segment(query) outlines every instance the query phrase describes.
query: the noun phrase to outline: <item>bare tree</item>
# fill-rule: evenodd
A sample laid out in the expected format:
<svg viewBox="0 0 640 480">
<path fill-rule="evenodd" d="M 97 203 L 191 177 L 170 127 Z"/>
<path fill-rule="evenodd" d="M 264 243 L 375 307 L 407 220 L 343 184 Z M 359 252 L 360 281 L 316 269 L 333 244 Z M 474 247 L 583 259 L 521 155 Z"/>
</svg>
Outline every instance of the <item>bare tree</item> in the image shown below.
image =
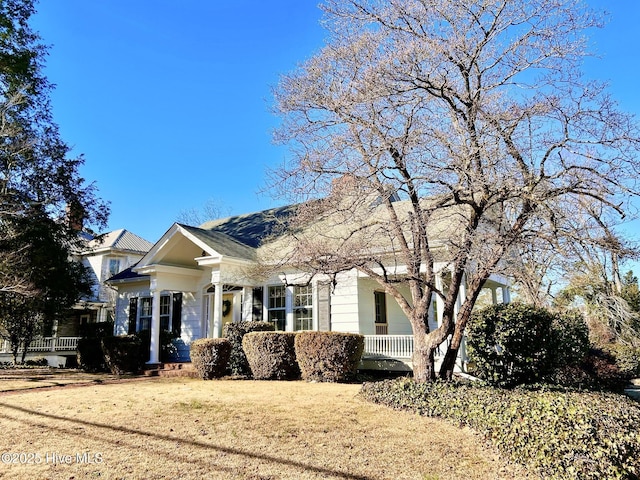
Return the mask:
<svg viewBox="0 0 640 480">
<path fill-rule="evenodd" d="M 208 221 L 220 218 L 223 214 L 223 203 L 216 199 L 210 198 L 200 207 L 193 207 L 188 209 L 184 209 L 179 212 L 176 219 L 177 222 L 192 226 L 198 226 L 203 224 Z"/>
<path fill-rule="evenodd" d="M 633 184 L 638 174 L 638 130 L 633 118 L 619 111 L 602 83 L 587 80 L 580 75 L 580 63 L 587 53 L 584 31 L 601 25 L 600 17 L 577 0 L 402 0 L 327 0 L 322 6 L 329 35 L 327 46 L 283 79 L 275 90 L 276 108 L 283 118 L 275 139 L 290 145 L 293 159 L 273 174 L 273 187 L 305 204 L 297 220 L 306 227 L 330 221 L 313 236 L 298 236 L 287 260 L 331 275 L 354 268 L 374 278 L 397 301 L 411 323 L 414 335 L 414 377 L 419 382 L 435 378 L 434 352 L 448 337 L 450 341 L 439 375 L 450 379 L 468 319 L 481 289 L 491 274 L 508 272 L 507 266 L 519 249 L 530 249 L 542 241 L 554 246 L 601 237 L 603 226 L 624 213 L 626 200 L 638 193 Z M 429 329 L 428 312 L 434 294 L 444 301 L 441 326 Z M 464 290 L 464 301 L 456 309 L 456 299 Z"/>
</svg>

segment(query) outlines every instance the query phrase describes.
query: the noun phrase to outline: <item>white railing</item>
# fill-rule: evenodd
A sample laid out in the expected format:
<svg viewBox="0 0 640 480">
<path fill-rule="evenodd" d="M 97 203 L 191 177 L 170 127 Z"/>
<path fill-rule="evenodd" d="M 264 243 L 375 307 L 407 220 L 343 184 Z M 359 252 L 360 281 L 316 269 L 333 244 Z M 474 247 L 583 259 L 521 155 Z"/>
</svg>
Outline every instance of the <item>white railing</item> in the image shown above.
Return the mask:
<svg viewBox="0 0 640 480">
<path fill-rule="evenodd" d="M 413 335 L 365 335 L 365 345 L 363 357 L 374 358 L 384 358 L 407 359 L 412 358 L 414 349 Z M 435 354 L 436 358 L 444 355 L 447 346 L 443 344 L 436 350 Z"/>
<path fill-rule="evenodd" d="M 30 344 L 27 351 L 30 352 L 45 352 L 68 351 L 72 351 L 76 350 L 79 338 L 81 337 L 41 337 L 33 340 Z M 11 349 L 9 341 L 5 340 L 0 342 L 0 353 L 11 353 Z"/>
<path fill-rule="evenodd" d="M 401 358 L 411 358 L 413 354 L 413 335 L 365 335 L 365 340 L 364 357 L 378 357 Z"/>
</svg>

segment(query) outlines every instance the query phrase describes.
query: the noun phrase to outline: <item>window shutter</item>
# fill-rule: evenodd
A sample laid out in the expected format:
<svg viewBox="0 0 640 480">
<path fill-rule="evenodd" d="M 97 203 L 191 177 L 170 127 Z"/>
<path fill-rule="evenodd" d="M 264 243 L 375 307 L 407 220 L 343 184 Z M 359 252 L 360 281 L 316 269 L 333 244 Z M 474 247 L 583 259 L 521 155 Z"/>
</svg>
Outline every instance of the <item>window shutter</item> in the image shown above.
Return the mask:
<svg viewBox="0 0 640 480">
<path fill-rule="evenodd" d="M 263 287 L 254 287 L 252 295 L 252 321 L 263 321 Z"/>
<path fill-rule="evenodd" d="M 318 301 L 318 327 L 320 331 L 331 331 L 330 301 L 330 284 L 327 282 L 317 283 Z"/>
<path fill-rule="evenodd" d="M 129 306 L 128 329 L 128 334 L 134 334 L 136 331 L 137 315 L 138 297 L 133 297 L 129 299 Z"/>
<path fill-rule="evenodd" d="M 182 303 L 182 298 L 183 296 L 181 292 L 173 293 L 172 302 L 173 302 L 172 309 L 172 330 L 174 334 L 180 336 L 181 332 L 181 325 Z"/>
</svg>

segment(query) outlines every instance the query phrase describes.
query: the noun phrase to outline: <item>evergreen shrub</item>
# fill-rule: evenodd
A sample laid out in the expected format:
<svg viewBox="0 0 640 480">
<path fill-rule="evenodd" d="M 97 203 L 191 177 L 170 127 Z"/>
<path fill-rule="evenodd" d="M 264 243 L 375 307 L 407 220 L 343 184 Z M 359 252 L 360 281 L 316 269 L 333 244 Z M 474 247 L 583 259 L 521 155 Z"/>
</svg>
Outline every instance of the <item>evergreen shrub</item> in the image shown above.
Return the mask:
<svg viewBox="0 0 640 480">
<path fill-rule="evenodd" d="M 447 419 L 459 425 L 469 426 L 494 444 L 506 459 L 523 464 L 545 479 L 640 479 L 640 404 L 622 395 L 599 392 L 576 392 L 558 388 L 554 391 L 545 389 L 535 391 L 519 388 L 511 390 L 499 389 L 485 385 L 436 382 L 419 384 L 408 379 L 364 384 L 360 394 L 367 400 L 394 408 L 417 412 L 423 415 Z"/>
<path fill-rule="evenodd" d="M 299 378 L 300 372 L 296 359 L 295 350 L 295 339 L 296 333 L 290 332 L 249 332 L 243 337 L 242 344 L 253 378 L 260 379 L 282 380 Z"/>
<path fill-rule="evenodd" d="M 244 321 L 246 322 L 230 323 L 226 324 L 223 329 L 223 337 L 227 338 L 231 345 L 231 352 L 229 362 L 230 374 L 238 376 L 250 376 L 251 372 L 245 353 L 242 346 L 242 342 L 244 335 L 250 332 L 261 331 L 275 331 L 275 326 L 271 323 L 259 321 Z"/>
<path fill-rule="evenodd" d="M 226 338 L 206 338 L 193 341 L 190 346 L 190 355 L 192 364 L 202 379 L 206 380 L 223 377 L 226 373 L 228 368 L 231 351 L 231 343 Z"/>
<path fill-rule="evenodd" d="M 553 341 L 552 326 L 555 317 L 546 310 L 519 303 L 493 305 L 473 314 L 467 329 L 467 341 L 469 356 L 474 367 L 473 374 L 493 384 L 506 387 L 537 382 L 542 376 L 551 372 L 553 364 L 553 357 L 551 351 Z"/>
<path fill-rule="evenodd" d="M 309 381 L 333 382 L 348 381 L 354 378 L 364 349 L 364 336 L 359 334 L 336 332 L 327 332 L 305 331 L 297 334 L 295 338 L 295 353 L 301 373 L 302 379 Z"/>
<path fill-rule="evenodd" d="M 98 372 L 107 371 L 100 338 L 82 338 L 78 340 L 76 354 L 76 358 L 78 367 L 83 370 L 89 372 Z"/>
<path fill-rule="evenodd" d="M 126 335 L 122 336 L 114 336 L 106 337 L 101 339 L 101 348 L 105 364 L 110 371 L 115 375 L 120 375 L 126 373 L 134 373 L 139 372 L 144 362 L 143 359 L 142 341 L 135 335 Z"/>
</svg>

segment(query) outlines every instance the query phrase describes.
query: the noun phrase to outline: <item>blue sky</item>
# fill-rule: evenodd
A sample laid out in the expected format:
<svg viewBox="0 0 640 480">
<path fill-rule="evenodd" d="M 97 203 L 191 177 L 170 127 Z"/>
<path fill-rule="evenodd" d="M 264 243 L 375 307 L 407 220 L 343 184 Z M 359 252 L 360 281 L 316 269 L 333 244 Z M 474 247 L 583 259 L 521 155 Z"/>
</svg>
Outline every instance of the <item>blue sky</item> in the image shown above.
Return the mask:
<svg viewBox="0 0 640 480">
<path fill-rule="evenodd" d="M 281 203 L 264 192 L 266 169 L 277 166 L 288 155 L 285 148 L 272 145 L 271 132 L 279 120 L 270 113 L 271 91 L 280 75 L 288 72 L 323 46 L 325 34 L 320 25 L 321 13 L 315 0 L 180 0 L 41 0 L 32 25 L 51 48 L 45 72 L 56 88 L 52 95 L 54 117 L 66 142 L 87 159 L 81 174 L 89 181 L 96 181 L 102 198 L 111 203 L 110 229 L 125 228 L 155 242 L 173 223 L 181 210 L 197 207 L 213 197 L 228 214 L 252 213 Z M 640 22 L 640 0 L 587 0 L 592 6 L 610 11 L 608 27 L 591 33 L 591 45 L 602 58 L 587 61 L 586 70 L 590 76 L 610 81 L 611 91 L 624 110 L 640 115 L 638 26 Z M 623 225 L 632 237 L 640 237 L 640 222 Z"/>
</svg>

